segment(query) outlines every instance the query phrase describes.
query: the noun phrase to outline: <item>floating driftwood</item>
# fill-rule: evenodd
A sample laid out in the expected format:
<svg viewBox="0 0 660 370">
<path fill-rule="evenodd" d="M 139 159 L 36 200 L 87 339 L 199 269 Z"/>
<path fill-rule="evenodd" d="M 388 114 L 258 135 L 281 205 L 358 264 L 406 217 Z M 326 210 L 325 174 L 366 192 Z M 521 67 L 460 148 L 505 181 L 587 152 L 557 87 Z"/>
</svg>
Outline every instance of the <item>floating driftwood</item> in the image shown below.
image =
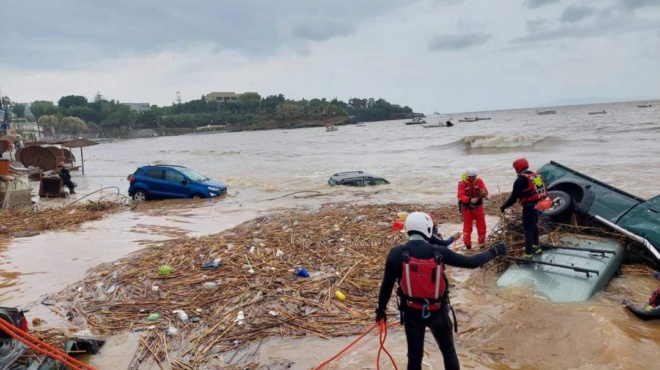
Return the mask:
<svg viewBox="0 0 660 370">
<path fill-rule="evenodd" d="M 0 219 L 2 219 L 2 225 L 0 228 L 0 236 L 7 236 L 22 237 L 35 235 L 41 232 L 45 231 L 61 229 L 81 224 L 85 222 L 102 218 L 104 215 L 117 212 L 126 209 L 125 205 L 119 202 L 111 201 L 100 201 L 96 202 L 79 203 L 68 207 L 61 206 L 50 208 L 44 208 L 40 209 L 31 207 L 16 208 L 0 211 Z"/>
<path fill-rule="evenodd" d="M 72 319 L 72 323 L 92 330 L 96 333 L 144 332 L 130 368 L 136 368 L 145 361 L 153 361 L 164 369 L 199 369 L 218 355 L 273 336 L 298 337 L 309 335 L 324 338 L 359 334 L 372 323 L 385 258 L 390 248 L 407 240 L 404 233 L 392 230 L 396 212 L 431 211 L 441 223 L 461 223 L 461 218 L 455 205 L 435 207 L 414 204 L 358 205 L 333 204 L 314 212 L 287 211 L 258 218 L 216 235 L 159 242 L 118 261 L 101 265 L 91 270 L 85 279 L 53 297 L 58 309 Z M 511 254 L 522 253 L 522 235 L 519 226 L 519 211 L 514 209 L 492 229 L 489 243 L 505 239 L 513 246 Z M 549 240 L 564 232 L 585 231 L 579 225 L 562 225 L 550 233 Z M 502 196 L 493 198 L 487 208 L 489 213 L 497 215 Z M 306 268 L 310 277 L 297 277 L 295 268 Z M 338 289 L 348 298 L 344 302 L 334 297 Z M 213 261 L 219 266 L 202 269 L 203 264 Z"/>
</svg>

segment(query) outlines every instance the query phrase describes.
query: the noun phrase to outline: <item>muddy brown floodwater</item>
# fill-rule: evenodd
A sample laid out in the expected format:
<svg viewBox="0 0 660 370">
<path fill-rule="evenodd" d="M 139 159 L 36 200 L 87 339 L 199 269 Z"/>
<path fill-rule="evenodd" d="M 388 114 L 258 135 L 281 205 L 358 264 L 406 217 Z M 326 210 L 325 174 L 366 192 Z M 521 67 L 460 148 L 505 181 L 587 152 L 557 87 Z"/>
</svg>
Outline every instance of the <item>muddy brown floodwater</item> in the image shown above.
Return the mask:
<svg viewBox="0 0 660 370">
<path fill-rule="evenodd" d="M 451 298 L 458 317 L 458 333 L 455 338 L 462 369 L 655 369 L 660 361 L 660 322 L 642 322 L 627 312 L 619 303 L 626 297 L 641 306 L 659 283 L 650 276 L 623 275 L 612 280 L 605 291 L 587 302 L 558 304 L 549 302 L 524 288 L 501 289 L 495 287 L 496 272 L 451 268 Z M 86 270 L 101 263 L 114 260 L 143 247 L 167 239 L 219 232 L 278 207 L 253 205 L 248 207 L 230 201 L 221 208 L 215 203 L 164 202 L 112 215 L 68 232 L 52 232 L 0 244 L 2 260 L 0 267 L 0 294 L 5 305 L 21 305 L 31 309 L 27 317 L 40 317 L 46 322 L 40 328 L 65 327 L 67 323 L 40 302 L 49 295 L 82 278 Z M 310 369 L 336 353 L 356 337 L 344 337 L 328 340 L 312 337 L 299 338 L 273 338 L 218 356 L 216 369 L 229 362 L 240 365 L 255 362 L 274 365 L 270 369 L 286 368 L 283 364 L 292 363 L 292 369 Z M 137 347 L 140 333 L 127 333 L 107 338 L 108 342 L 99 354 L 88 359 L 89 363 L 100 369 L 127 369 Z M 375 359 L 379 347 L 377 335 L 369 335 L 343 357 L 331 364 L 332 369 L 376 369 Z M 389 330 L 386 347 L 393 356 L 398 368 L 405 368 L 406 358 L 405 338 L 401 326 L 396 325 Z M 424 363 L 426 369 L 442 369 L 442 360 L 439 350 L 428 335 Z M 286 205 L 302 207 L 301 212 L 311 209 L 320 201 L 300 199 Z M 461 224 L 440 225 L 445 236 L 461 229 Z M 383 354 L 381 369 L 392 368 Z M 155 369 L 154 364 L 143 364 L 140 369 Z M 460 252 L 463 248 L 460 241 L 456 247 Z M 489 217 L 489 224 L 496 224 Z"/>
</svg>

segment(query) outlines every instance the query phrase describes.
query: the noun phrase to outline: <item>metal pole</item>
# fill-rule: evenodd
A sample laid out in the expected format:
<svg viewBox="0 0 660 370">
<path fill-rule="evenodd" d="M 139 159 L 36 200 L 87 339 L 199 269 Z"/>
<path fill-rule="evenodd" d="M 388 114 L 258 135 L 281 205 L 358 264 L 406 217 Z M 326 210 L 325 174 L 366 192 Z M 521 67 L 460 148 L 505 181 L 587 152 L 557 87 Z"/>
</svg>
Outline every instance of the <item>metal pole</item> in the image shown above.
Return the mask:
<svg viewBox="0 0 660 370">
<path fill-rule="evenodd" d="M 82 173 L 84 176 L 84 162 L 83 149 L 82 147 L 80 148 L 81 154 L 81 159 Z"/>
<path fill-rule="evenodd" d="M 655 248 L 648 240 L 633 233 L 605 219 L 599 216 L 595 216 L 595 219 L 616 230 L 622 233 L 637 242 L 645 246 L 656 258 L 656 259 L 660 260 L 660 253 Z"/>
</svg>

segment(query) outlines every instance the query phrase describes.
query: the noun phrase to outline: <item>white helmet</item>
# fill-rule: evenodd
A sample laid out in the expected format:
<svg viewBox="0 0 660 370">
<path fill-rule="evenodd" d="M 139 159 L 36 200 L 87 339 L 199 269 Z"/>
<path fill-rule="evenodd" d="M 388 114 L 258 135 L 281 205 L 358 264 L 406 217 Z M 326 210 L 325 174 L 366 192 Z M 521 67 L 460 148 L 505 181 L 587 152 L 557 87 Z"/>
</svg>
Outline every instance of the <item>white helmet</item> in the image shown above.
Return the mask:
<svg viewBox="0 0 660 370">
<path fill-rule="evenodd" d="M 473 176 L 477 176 L 477 172 L 476 168 L 472 167 L 468 167 L 466 170 L 466 176 L 470 177 Z"/>
<path fill-rule="evenodd" d="M 418 233 L 427 238 L 427 239 L 431 237 L 433 228 L 433 222 L 431 218 L 427 213 L 419 212 L 413 212 L 408 215 L 405 222 L 405 226 L 406 230 L 409 235 L 414 232 Z"/>
</svg>

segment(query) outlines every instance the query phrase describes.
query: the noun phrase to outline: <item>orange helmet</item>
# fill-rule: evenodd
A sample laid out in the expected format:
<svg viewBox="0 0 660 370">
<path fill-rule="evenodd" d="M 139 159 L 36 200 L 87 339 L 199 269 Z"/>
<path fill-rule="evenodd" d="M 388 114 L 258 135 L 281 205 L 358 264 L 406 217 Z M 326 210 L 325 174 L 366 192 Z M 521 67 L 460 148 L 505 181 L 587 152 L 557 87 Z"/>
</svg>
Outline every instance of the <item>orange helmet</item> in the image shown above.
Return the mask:
<svg viewBox="0 0 660 370">
<path fill-rule="evenodd" d="M 523 158 L 519 158 L 513 162 L 513 167 L 517 174 L 521 172 L 529 167 L 529 163 L 527 159 Z"/>
</svg>

